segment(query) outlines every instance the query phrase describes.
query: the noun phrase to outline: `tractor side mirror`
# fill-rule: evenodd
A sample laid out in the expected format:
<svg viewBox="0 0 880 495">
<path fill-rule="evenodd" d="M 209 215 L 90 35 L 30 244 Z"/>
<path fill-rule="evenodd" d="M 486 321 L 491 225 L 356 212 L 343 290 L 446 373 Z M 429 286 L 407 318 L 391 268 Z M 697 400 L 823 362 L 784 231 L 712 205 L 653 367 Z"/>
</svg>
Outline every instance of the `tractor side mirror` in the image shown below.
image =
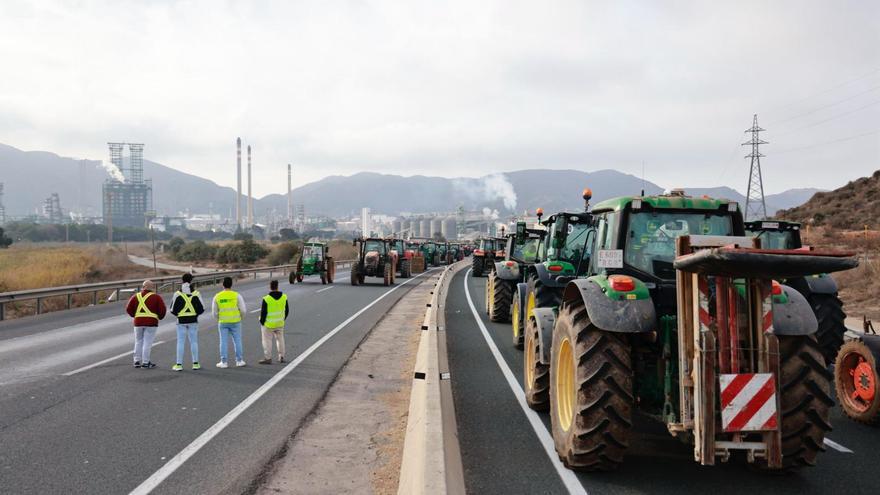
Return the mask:
<svg viewBox="0 0 880 495">
<path fill-rule="evenodd" d="M 526 231 L 526 222 L 517 222 L 516 227 L 516 233 L 515 242 L 517 245 L 521 245 L 525 243 Z"/>
<path fill-rule="evenodd" d="M 560 215 L 554 224 L 553 231 L 553 240 L 552 247 L 555 249 L 563 249 L 565 246 L 565 242 L 567 234 L 568 223 L 566 217 Z"/>
</svg>

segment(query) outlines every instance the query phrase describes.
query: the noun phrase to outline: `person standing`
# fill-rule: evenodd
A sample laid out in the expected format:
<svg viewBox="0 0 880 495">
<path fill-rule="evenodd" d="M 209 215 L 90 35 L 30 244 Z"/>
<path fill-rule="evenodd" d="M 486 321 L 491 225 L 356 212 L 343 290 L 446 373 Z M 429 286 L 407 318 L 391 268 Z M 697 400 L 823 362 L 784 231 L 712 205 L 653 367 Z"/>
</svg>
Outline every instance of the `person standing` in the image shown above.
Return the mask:
<svg viewBox="0 0 880 495">
<path fill-rule="evenodd" d="M 219 368 L 228 368 L 228 337 L 232 335 L 237 367 L 242 367 L 246 365 L 243 356 L 243 348 L 241 330 L 242 316 L 246 314 L 245 302 L 242 296 L 236 292 L 231 290 L 233 282 L 232 277 L 224 277 L 223 282 L 223 290 L 214 297 L 212 305 L 212 313 L 217 318 L 220 341 L 220 361 L 215 365 Z"/>
<path fill-rule="evenodd" d="M 161 297 L 155 293 L 155 284 L 150 280 L 145 280 L 142 285 L 142 290 L 131 297 L 128 302 L 126 308 L 127 314 L 133 318 L 134 336 L 134 368 L 154 369 L 157 365 L 152 363 L 150 358 L 152 345 L 157 331 L 158 323 L 166 316 L 166 307 Z"/>
<path fill-rule="evenodd" d="M 198 337 L 198 316 L 204 313 L 204 309 L 199 292 L 191 290 L 192 274 L 187 273 L 182 276 L 181 289 L 174 294 L 171 304 L 171 313 L 178 318 L 177 335 L 176 364 L 172 367 L 172 371 L 182 371 L 186 339 L 189 340 L 192 360 L 192 370 L 202 369 L 199 362 Z"/>
<path fill-rule="evenodd" d="M 276 345 L 279 363 L 285 363 L 284 325 L 289 313 L 287 295 L 278 290 L 278 281 L 273 279 L 270 283 L 270 292 L 262 300 L 260 320 L 263 352 L 264 352 L 264 359 L 260 360 L 258 364 L 272 364 L 273 339 Z"/>
</svg>

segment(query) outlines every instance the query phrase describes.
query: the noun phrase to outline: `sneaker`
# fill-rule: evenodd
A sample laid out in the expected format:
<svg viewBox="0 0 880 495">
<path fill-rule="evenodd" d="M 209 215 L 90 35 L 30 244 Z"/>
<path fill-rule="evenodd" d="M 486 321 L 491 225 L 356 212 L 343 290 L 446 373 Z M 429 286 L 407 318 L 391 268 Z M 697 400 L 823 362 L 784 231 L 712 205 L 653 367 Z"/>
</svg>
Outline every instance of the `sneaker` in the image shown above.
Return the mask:
<svg viewBox="0 0 880 495">
<path fill-rule="evenodd" d="M 272 364 L 272 362 L 271 358 L 265 358 L 258 361 L 258 364 L 263 364 L 265 365 Z"/>
<path fill-rule="evenodd" d="M 154 363 L 150 362 L 145 362 L 147 363 L 144 363 L 140 366 L 144 369 L 152 369 L 157 367 L 158 366 Z"/>
<path fill-rule="evenodd" d="M 192 370 L 200 370 L 201 368 L 200 363 L 198 362 L 194 362 L 192 365 Z"/>
<path fill-rule="evenodd" d="M 135 361 L 133 365 L 135 369 L 136 368 L 140 368 L 141 366 L 141 362 L 139 361 Z"/>
<path fill-rule="evenodd" d="M 286 361 L 284 357 L 285 356 L 280 356 L 278 359 L 279 363 L 285 363 Z"/>
<path fill-rule="evenodd" d="M 240 361 L 236 361 L 236 367 L 242 367 L 246 366 L 246 362 L 243 360 L 238 360 Z"/>
<path fill-rule="evenodd" d="M 173 371 L 182 371 L 183 369 L 183 368 L 182 364 L 176 363 L 178 364 L 173 365 L 172 368 Z"/>
<path fill-rule="evenodd" d="M 228 368 L 228 364 L 225 362 L 223 361 L 216 363 L 216 367 L 219 368 L 224 369 Z"/>
</svg>

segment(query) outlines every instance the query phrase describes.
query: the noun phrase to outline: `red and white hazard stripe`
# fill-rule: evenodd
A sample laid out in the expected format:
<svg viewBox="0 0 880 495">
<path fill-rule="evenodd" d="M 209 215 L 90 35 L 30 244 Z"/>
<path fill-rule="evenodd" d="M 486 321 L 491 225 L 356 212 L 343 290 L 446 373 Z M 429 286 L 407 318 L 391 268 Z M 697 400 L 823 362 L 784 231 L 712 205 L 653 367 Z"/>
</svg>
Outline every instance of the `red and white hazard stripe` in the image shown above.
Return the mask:
<svg viewBox="0 0 880 495">
<path fill-rule="evenodd" d="M 723 430 L 727 432 L 776 430 L 778 426 L 775 383 L 774 375 L 770 373 L 759 373 L 755 374 L 723 374 L 719 375 L 721 390 L 721 413 Z"/>
</svg>

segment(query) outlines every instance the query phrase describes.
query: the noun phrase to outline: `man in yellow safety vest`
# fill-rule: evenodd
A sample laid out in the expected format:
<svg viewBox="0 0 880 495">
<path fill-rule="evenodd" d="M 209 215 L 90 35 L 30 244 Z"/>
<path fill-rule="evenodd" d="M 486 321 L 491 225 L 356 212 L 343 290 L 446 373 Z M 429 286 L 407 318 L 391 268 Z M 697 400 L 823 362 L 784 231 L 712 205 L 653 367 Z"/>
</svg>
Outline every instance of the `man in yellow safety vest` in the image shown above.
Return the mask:
<svg viewBox="0 0 880 495">
<path fill-rule="evenodd" d="M 159 321 L 165 317 L 166 307 L 161 297 L 155 293 L 155 284 L 150 280 L 145 280 L 142 285 L 142 290 L 134 294 L 129 300 L 126 307 L 127 314 L 133 318 L 134 336 L 134 351 L 133 355 L 135 368 L 153 369 L 157 365 L 152 363 L 150 358 L 152 345 L 156 334 Z"/>
<path fill-rule="evenodd" d="M 178 317 L 177 335 L 176 364 L 172 367 L 172 371 L 182 371 L 186 339 L 189 339 L 192 361 L 192 369 L 197 370 L 201 369 L 199 361 L 198 336 L 198 317 L 205 311 L 198 291 L 191 289 L 193 274 L 185 273 L 182 277 L 181 289 L 174 294 L 171 304 L 171 313 Z"/>
<path fill-rule="evenodd" d="M 278 281 L 273 279 L 270 283 L 270 291 L 268 295 L 264 296 L 262 301 L 260 321 L 261 325 L 262 345 L 265 359 L 260 360 L 258 364 L 272 364 L 272 344 L 274 339 L 276 344 L 279 363 L 285 363 L 284 325 L 289 313 L 289 308 L 286 294 L 278 290 Z"/>
<path fill-rule="evenodd" d="M 223 290 L 214 296 L 212 307 L 212 313 L 217 318 L 220 341 L 220 361 L 215 365 L 219 368 L 228 368 L 228 337 L 232 336 L 234 347 L 237 367 L 242 367 L 246 365 L 243 356 L 243 348 L 241 330 L 241 321 L 246 312 L 245 302 L 242 296 L 236 292 L 231 290 L 233 282 L 232 277 L 224 277 L 223 282 Z"/>
</svg>

